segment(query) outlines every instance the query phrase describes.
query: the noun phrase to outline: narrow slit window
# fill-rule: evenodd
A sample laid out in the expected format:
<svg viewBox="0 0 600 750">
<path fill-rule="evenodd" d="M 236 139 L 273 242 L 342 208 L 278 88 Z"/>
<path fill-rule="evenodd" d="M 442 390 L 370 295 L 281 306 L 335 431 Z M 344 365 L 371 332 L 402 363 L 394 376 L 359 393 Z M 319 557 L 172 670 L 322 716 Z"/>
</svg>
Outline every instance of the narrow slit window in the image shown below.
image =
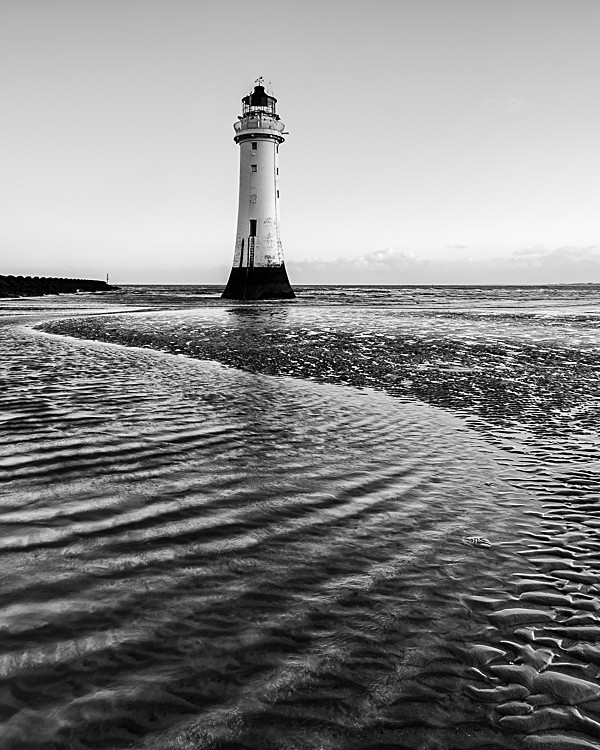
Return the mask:
<svg viewBox="0 0 600 750">
<path fill-rule="evenodd" d="M 257 166 L 256 164 L 252 164 L 251 167 L 251 171 L 253 172 L 257 172 Z"/>
<path fill-rule="evenodd" d="M 252 145 L 251 143 L 252 150 L 257 150 L 257 142 L 252 142 Z"/>
<path fill-rule="evenodd" d="M 279 190 L 277 190 L 277 198 L 281 197 L 279 195 Z"/>
<path fill-rule="evenodd" d="M 250 219 L 249 221 L 250 227 L 249 236 L 252 237 L 256 237 L 257 224 L 257 220 L 255 219 Z"/>
</svg>

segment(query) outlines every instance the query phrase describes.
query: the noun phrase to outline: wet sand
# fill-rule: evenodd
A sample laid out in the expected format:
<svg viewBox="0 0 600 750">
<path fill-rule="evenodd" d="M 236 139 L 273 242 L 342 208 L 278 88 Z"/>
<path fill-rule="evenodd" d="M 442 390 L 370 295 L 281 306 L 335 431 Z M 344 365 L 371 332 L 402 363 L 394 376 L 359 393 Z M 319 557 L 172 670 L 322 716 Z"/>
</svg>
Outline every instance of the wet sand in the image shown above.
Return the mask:
<svg viewBox="0 0 600 750">
<path fill-rule="evenodd" d="M 484 313 L 407 314 L 242 306 L 73 317 L 43 328 L 89 341 L 49 336 L 11 325 L 2 327 L 6 384 L 2 471 L 8 482 L 3 498 L 4 611 L 8 648 L 2 658 L 5 702 L 4 747 L 506 748 L 598 748 L 600 740 L 600 541 L 597 320 L 591 315 Z"/>
</svg>

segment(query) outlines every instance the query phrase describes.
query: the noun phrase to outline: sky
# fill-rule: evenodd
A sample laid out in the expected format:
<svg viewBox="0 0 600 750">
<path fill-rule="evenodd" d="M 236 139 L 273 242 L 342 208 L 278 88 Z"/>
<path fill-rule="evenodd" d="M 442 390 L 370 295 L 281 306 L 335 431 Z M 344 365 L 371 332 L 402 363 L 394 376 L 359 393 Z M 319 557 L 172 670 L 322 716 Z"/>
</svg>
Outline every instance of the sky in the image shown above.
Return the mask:
<svg viewBox="0 0 600 750">
<path fill-rule="evenodd" d="M 600 2 L 596 0 L 195 0 L 0 0 L 0 273 L 103 278 L 108 272 L 113 283 L 225 283 L 231 266 L 236 226 L 239 149 L 231 139 L 242 99 L 260 75 L 270 82 L 288 135 L 280 150 L 281 234 L 291 283 L 519 283 L 600 282 Z"/>
</svg>

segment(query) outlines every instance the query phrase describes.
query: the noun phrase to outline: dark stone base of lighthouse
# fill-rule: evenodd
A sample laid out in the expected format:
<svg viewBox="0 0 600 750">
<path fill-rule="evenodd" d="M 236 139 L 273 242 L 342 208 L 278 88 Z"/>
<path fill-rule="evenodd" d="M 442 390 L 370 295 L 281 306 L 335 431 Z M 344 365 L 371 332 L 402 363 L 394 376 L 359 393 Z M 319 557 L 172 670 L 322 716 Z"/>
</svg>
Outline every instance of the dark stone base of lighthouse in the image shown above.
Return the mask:
<svg viewBox="0 0 600 750">
<path fill-rule="evenodd" d="M 221 296 L 224 299 L 251 300 L 286 299 L 295 298 L 295 294 L 289 282 L 284 263 L 280 266 L 266 267 L 236 267 L 232 268 L 227 285 Z"/>
</svg>

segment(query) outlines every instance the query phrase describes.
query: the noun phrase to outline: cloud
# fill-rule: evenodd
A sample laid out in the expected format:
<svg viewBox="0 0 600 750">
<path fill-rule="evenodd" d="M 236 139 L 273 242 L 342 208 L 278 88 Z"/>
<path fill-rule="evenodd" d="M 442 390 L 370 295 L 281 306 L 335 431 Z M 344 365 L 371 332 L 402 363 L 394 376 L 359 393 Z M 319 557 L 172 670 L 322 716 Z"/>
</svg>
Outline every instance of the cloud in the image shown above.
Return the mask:
<svg viewBox="0 0 600 750">
<path fill-rule="evenodd" d="M 517 256 L 524 255 L 542 255 L 548 252 L 544 246 L 533 246 L 535 247 L 522 248 L 514 251 L 513 255 Z"/>
<path fill-rule="evenodd" d="M 473 251 L 469 257 L 457 258 L 428 258 L 404 251 L 398 251 L 388 248 L 371 252 L 352 258 L 339 258 L 335 261 L 308 260 L 287 262 L 292 283 L 303 284 L 523 284 L 542 284 L 600 282 L 600 245 L 587 246 L 562 246 L 550 250 L 540 247 L 519 249 L 509 255 L 492 258 L 479 256 Z"/>
</svg>

